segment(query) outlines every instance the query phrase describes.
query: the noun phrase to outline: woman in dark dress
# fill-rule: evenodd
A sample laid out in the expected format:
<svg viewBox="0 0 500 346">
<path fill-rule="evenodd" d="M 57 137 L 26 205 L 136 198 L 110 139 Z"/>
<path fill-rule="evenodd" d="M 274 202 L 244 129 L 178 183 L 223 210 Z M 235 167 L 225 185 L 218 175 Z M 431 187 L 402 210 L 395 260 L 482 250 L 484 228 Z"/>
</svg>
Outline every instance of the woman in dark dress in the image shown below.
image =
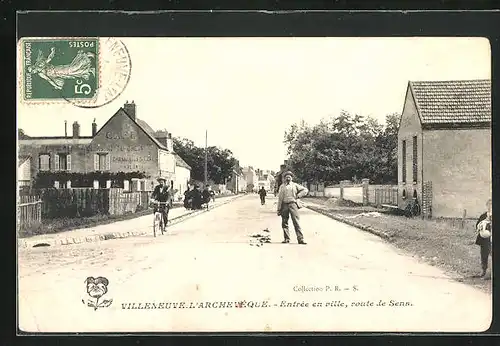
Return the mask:
<svg viewBox="0 0 500 346">
<path fill-rule="evenodd" d="M 488 268 L 488 264 L 489 256 L 491 252 L 492 214 L 492 202 L 490 198 L 486 203 L 487 211 L 480 216 L 476 224 L 477 235 L 475 244 L 480 246 L 481 263 L 482 271 L 480 276 L 485 277 Z"/>
</svg>

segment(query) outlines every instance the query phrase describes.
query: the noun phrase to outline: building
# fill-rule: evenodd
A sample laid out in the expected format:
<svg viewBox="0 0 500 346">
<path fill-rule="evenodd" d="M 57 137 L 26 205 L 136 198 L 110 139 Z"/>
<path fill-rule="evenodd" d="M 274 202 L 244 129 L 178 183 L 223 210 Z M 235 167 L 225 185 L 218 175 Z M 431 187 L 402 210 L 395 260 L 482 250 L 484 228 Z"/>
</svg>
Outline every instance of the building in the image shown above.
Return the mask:
<svg viewBox="0 0 500 346">
<path fill-rule="evenodd" d="M 228 180 L 227 184 L 226 185 L 226 189 L 236 194 L 245 192 L 247 187 L 244 172 L 243 174 L 243 170 L 241 167 L 240 168 L 238 162 L 233 169 L 231 176 Z"/>
<path fill-rule="evenodd" d="M 247 191 L 255 191 L 257 190 L 258 182 L 258 176 L 256 170 L 251 166 L 249 166 L 242 169 L 242 172 L 244 176 L 245 183 L 245 187 Z"/>
<path fill-rule="evenodd" d="M 68 136 L 65 121 L 65 135 L 60 137 L 32 137 L 24 136 L 18 140 L 20 156 L 31 156 L 29 171 L 31 177 L 35 177 L 40 172 L 49 172 L 58 173 L 62 172 L 73 173 L 105 172 L 109 173 L 134 172 L 144 172 L 146 177 L 118 182 L 127 190 L 151 190 L 156 183 L 156 177 L 164 177 L 173 188 L 183 192 L 187 187 L 190 176 L 190 167 L 173 150 L 172 134 L 165 132 L 155 133 L 147 123 L 137 118 L 136 106 L 133 101 L 122 106 L 98 131 L 95 121 L 91 124 L 92 128 L 92 136 L 80 136 L 80 123 L 74 122 L 72 135 Z M 111 187 L 112 181 L 98 182 L 94 181 L 93 187 Z M 57 181 L 54 187 L 71 187 L 71 181 Z"/>
<path fill-rule="evenodd" d="M 30 186 L 31 182 L 31 170 L 30 172 L 31 164 L 31 156 L 29 155 L 22 155 L 18 157 L 18 169 L 17 178 L 19 187 Z"/>
<path fill-rule="evenodd" d="M 439 217 L 463 217 L 465 211 L 467 217 L 476 217 L 484 211 L 486 200 L 492 196 L 491 107 L 491 80 L 463 80 L 459 81 L 410 81 L 407 87 L 405 102 L 400 121 L 398 136 L 398 206 L 403 209 L 411 198 L 416 197 L 421 204 L 424 215 Z"/>
<path fill-rule="evenodd" d="M 261 189 L 263 186 L 266 191 L 271 191 L 272 188 L 274 188 L 274 174 L 269 170 L 259 170 L 258 181 L 258 189 Z"/>
</svg>

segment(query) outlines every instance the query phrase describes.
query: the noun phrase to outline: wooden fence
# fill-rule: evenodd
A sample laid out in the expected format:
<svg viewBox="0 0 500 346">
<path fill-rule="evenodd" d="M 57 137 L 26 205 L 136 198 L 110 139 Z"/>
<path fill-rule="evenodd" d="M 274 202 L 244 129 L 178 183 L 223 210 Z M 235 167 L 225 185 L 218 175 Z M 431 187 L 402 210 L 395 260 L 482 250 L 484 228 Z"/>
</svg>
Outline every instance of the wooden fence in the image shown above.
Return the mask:
<svg viewBox="0 0 500 346">
<path fill-rule="evenodd" d="M 381 206 L 379 205 L 385 205 L 398 206 L 398 185 L 368 185 L 368 200 L 369 204 Z"/>
<path fill-rule="evenodd" d="M 43 219 L 83 217 L 106 214 L 113 215 L 122 215 L 126 213 L 135 212 L 146 209 L 148 207 L 150 192 L 144 191 L 126 192 L 121 188 L 95 189 L 91 188 L 76 188 L 64 189 L 47 188 L 43 189 L 37 189 L 29 191 L 30 195 L 21 195 L 21 203 L 37 198 L 41 201 L 38 206 Z"/>
<path fill-rule="evenodd" d="M 337 198 L 351 201 L 357 203 L 367 205 L 381 205 L 398 206 L 398 185 L 370 185 L 368 181 L 364 179 L 362 184 L 356 184 L 349 181 L 343 181 L 339 184 L 335 185 L 324 186 L 324 184 L 309 184 L 310 188 L 309 196 L 321 197 Z"/>
<path fill-rule="evenodd" d="M 42 214 L 42 202 L 38 196 L 20 196 L 20 202 L 17 206 L 17 214 L 18 220 L 17 227 L 18 231 L 23 230 L 30 228 L 36 227 L 41 224 Z"/>
</svg>

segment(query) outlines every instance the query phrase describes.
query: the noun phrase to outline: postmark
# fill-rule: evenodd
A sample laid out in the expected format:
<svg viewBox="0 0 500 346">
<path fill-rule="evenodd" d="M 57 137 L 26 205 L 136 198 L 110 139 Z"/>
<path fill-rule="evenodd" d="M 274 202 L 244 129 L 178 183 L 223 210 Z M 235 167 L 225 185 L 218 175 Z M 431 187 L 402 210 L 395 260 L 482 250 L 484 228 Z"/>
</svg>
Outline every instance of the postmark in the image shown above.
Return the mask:
<svg viewBox="0 0 500 346">
<path fill-rule="evenodd" d="M 127 87 L 131 74 L 131 59 L 125 44 L 120 40 L 113 38 L 79 37 L 75 38 L 23 38 L 20 43 L 20 98 L 24 104 L 37 104 L 70 103 L 77 107 L 90 108 L 96 108 L 108 104 L 119 96 Z"/>
</svg>

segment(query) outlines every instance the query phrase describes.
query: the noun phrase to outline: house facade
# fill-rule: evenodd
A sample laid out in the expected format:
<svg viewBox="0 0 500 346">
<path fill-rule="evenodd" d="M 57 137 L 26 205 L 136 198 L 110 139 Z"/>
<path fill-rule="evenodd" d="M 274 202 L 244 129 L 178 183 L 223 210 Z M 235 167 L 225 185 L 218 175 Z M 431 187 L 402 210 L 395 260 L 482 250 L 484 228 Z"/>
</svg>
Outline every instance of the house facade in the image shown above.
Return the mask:
<svg viewBox="0 0 500 346">
<path fill-rule="evenodd" d="M 249 166 L 248 167 L 244 167 L 242 170 L 244 177 L 245 183 L 245 189 L 249 188 L 249 191 L 256 191 L 258 187 L 258 176 L 256 171 L 253 167 Z"/>
<path fill-rule="evenodd" d="M 398 206 L 403 209 L 411 198 L 417 198 L 421 205 L 424 215 L 438 217 L 476 217 L 484 211 L 486 200 L 492 197 L 491 114 L 491 80 L 465 80 L 463 81 L 410 81 L 407 88 L 405 101 L 398 132 Z"/>
<path fill-rule="evenodd" d="M 53 137 L 25 137 L 18 139 L 19 155 L 31 156 L 30 173 L 31 177 L 35 177 L 40 172 L 65 172 L 72 173 L 107 172 L 112 173 L 125 172 L 145 172 L 145 178 L 139 178 L 123 182 L 123 188 L 133 190 L 150 191 L 156 183 L 156 177 L 164 177 L 174 189 L 186 187 L 189 179 L 186 171 L 190 171 L 190 167 L 173 151 L 172 138 L 171 133 L 156 135 L 149 125 L 136 117 L 136 106 L 133 102 L 123 105 L 98 131 L 95 120 L 92 124 L 92 136 L 80 136 L 80 123 L 75 122 L 72 127 L 73 131 L 71 136 Z M 71 187 L 71 181 L 57 181 L 54 187 Z M 110 187 L 111 182 L 107 181 L 105 186 L 99 185 L 94 187 Z"/>
</svg>

